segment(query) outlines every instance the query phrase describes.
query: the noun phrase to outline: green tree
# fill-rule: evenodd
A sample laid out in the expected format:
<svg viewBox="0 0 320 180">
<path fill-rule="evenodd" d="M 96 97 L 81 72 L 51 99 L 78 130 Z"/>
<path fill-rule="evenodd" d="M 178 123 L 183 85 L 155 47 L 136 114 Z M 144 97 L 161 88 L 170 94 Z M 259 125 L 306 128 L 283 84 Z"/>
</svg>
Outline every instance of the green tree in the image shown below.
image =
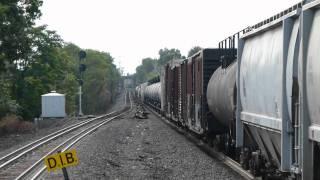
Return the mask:
<svg viewBox="0 0 320 180">
<path fill-rule="evenodd" d="M 68 113 L 75 112 L 76 106 L 76 98 L 78 83 L 78 53 L 80 48 L 73 44 L 65 44 L 56 32 L 48 30 L 46 26 L 35 27 L 35 20 L 42 16 L 39 8 L 42 4 L 42 0 L 2 0 L 0 3 L 0 94 L 0 118 L 10 113 L 19 114 L 25 119 L 30 119 L 41 114 L 41 95 L 49 92 L 53 90 L 66 94 L 66 108 Z M 106 110 L 105 107 L 109 105 L 114 96 L 120 77 L 119 71 L 113 63 L 113 59 L 109 53 L 88 50 L 88 57 L 86 62 L 89 67 L 86 76 L 84 89 L 87 94 L 85 103 L 89 104 L 87 112 L 92 112 L 96 109 L 101 112 Z"/>
<path fill-rule="evenodd" d="M 42 4 L 42 0 L 2 0 L 0 3 L 0 73 L 1 83 L 0 110 L 1 108 L 0 118 L 8 113 L 16 113 L 19 106 L 15 100 L 17 97 L 17 84 L 19 80 L 21 69 L 28 65 L 31 59 L 30 55 L 38 51 L 33 46 L 34 40 L 32 35 L 34 30 L 34 21 L 40 17 L 41 13 L 39 8 Z"/>
<path fill-rule="evenodd" d="M 145 58 L 142 60 L 142 64 L 140 65 L 136 68 L 136 72 L 134 75 L 134 79 L 137 84 L 139 84 L 147 81 L 155 77 L 160 75 L 161 67 L 168 62 L 172 60 L 179 59 L 184 59 L 185 57 L 181 55 L 180 50 L 174 48 L 170 49 L 165 48 L 159 50 L 159 59 Z"/>
<path fill-rule="evenodd" d="M 158 66 L 158 60 L 150 58 L 145 58 L 142 60 L 142 64 L 136 68 L 136 73 L 135 77 L 136 83 L 142 83 L 158 75 L 159 75 Z"/>
<path fill-rule="evenodd" d="M 19 70 L 20 77 L 18 83 L 16 84 L 18 93 L 17 100 L 22 107 L 22 114 L 24 118 L 29 119 L 36 116 L 39 116 L 41 112 L 41 95 L 49 92 L 53 90 L 66 94 L 67 103 L 66 107 L 68 112 L 72 112 L 75 107 L 74 98 L 76 91 L 76 84 L 77 86 L 76 75 L 74 72 L 75 64 L 72 58 L 66 53 L 62 47 L 62 40 L 52 31 L 45 30 L 45 26 L 40 28 L 35 28 L 33 34 L 35 39 L 34 46 L 38 51 L 31 56 L 32 61 L 30 61 L 24 68 Z"/>
<path fill-rule="evenodd" d="M 32 45 L 34 40 L 31 35 L 33 30 L 33 26 L 35 25 L 34 21 L 42 15 L 39 8 L 42 4 L 42 0 L 2 0 L 0 3 L 0 71 L 4 71 L 8 68 L 13 71 L 27 64 L 30 58 L 29 57 L 30 53 L 34 50 Z"/>
<path fill-rule="evenodd" d="M 120 77 L 120 73 L 116 67 L 113 63 L 113 58 L 109 53 L 92 50 L 86 50 L 87 56 L 85 64 L 87 65 L 87 69 L 84 75 L 83 97 L 84 111 L 87 114 L 93 114 L 104 113 L 107 109 L 113 100 L 116 95 L 116 91 Z"/>
<path fill-rule="evenodd" d="M 176 49 L 171 49 L 163 48 L 165 49 L 160 49 L 159 52 L 159 62 L 158 62 L 160 66 L 161 66 L 167 63 L 168 61 L 176 59 L 181 59 L 182 57 L 181 52 L 180 54 L 180 50 Z"/>
<path fill-rule="evenodd" d="M 147 72 L 151 72 L 155 70 L 156 69 L 155 65 L 156 67 L 156 60 L 155 60 L 151 58 L 144 58 L 142 61 L 142 65 L 145 71 Z"/>
<path fill-rule="evenodd" d="M 191 48 L 188 53 L 188 57 L 192 56 L 193 55 L 203 49 L 199 46 L 194 46 L 196 47 Z"/>
<path fill-rule="evenodd" d="M 4 74 L 0 75 L 0 119 L 5 116 L 9 114 L 16 114 L 18 111 L 20 107 L 19 106 L 14 100 L 12 100 L 10 93 L 10 82 L 9 84 L 6 78 L 8 78 Z"/>
</svg>

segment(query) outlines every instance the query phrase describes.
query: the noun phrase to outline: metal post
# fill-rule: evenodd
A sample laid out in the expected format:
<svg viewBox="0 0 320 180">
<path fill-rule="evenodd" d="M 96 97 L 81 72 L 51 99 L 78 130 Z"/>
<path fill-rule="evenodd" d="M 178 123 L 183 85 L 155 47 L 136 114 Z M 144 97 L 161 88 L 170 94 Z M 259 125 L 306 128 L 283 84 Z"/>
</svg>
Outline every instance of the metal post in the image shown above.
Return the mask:
<svg viewBox="0 0 320 180">
<path fill-rule="evenodd" d="M 293 32 L 294 25 L 294 21 L 292 18 L 288 18 L 284 20 L 283 19 L 282 28 L 283 43 L 282 46 L 282 63 L 283 61 L 282 70 L 282 90 L 281 95 L 282 93 L 281 108 L 280 106 L 281 112 L 281 116 L 282 121 L 281 126 L 281 165 L 280 169 L 285 172 L 289 172 L 292 164 L 292 156 L 293 158 L 292 149 L 292 143 L 293 139 L 292 130 L 292 118 L 291 120 L 288 109 L 291 108 L 287 106 L 287 95 L 286 88 L 285 84 L 287 84 L 286 74 L 287 72 L 287 68 L 288 54 L 290 43 L 290 39 Z M 294 67 L 290 67 L 288 68 L 292 68 Z"/>
<path fill-rule="evenodd" d="M 66 168 L 62 168 L 63 174 L 65 180 L 69 180 L 69 178 L 68 173 Z"/>
<path fill-rule="evenodd" d="M 64 180 L 69 180 L 69 176 L 68 175 L 67 169 L 65 167 L 64 168 L 62 168 L 62 172 L 63 172 Z M 61 153 L 61 150 L 58 150 L 59 155 Z M 60 159 L 60 160 L 63 161 Z M 60 158 L 62 158 L 60 157 Z"/>
<path fill-rule="evenodd" d="M 244 42 L 245 43 L 243 39 L 239 39 L 238 41 L 237 56 L 238 57 L 237 64 L 237 74 L 236 78 L 237 90 L 237 97 L 236 122 L 236 147 L 239 148 L 243 147 L 244 143 L 244 129 L 243 124 L 241 120 L 241 113 L 242 109 L 241 104 L 240 91 L 241 87 L 240 80 L 240 75 L 241 59 L 244 46 Z"/>
<path fill-rule="evenodd" d="M 302 170 L 302 179 L 305 180 L 313 179 L 313 143 L 309 140 L 309 136 L 308 132 L 310 124 L 311 124 L 309 115 L 307 109 L 306 86 L 307 88 L 306 81 L 306 69 L 307 53 L 307 49 L 309 41 L 310 32 L 312 24 L 312 21 L 314 17 L 314 12 L 309 9 L 307 10 L 303 10 L 302 15 L 300 29 L 301 27 L 302 40 L 301 38 L 302 46 L 301 44 L 302 50 L 302 57 L 298 60 L 300 60 L 299 66 L 299 72 L 301 72 L 299 79 L 299 88 L 301 85 L 300 102 L 300 119 L 301 129 L 300 127 L 301 143 L 302 149 L 301 154 L 301 158 L 300 162 L 302 163 L 301 172 Z"/>
<path fill-rule="evenodd" d="M 80 84 L 79 89 L 79 116 L 83 116 L 82 107 L 82 87 Z"/>
<path fill-rule="evenodd" d="M 86 68 L 85 64 L 83 64 L 80 62 L 86 58 L 86 52 L 82 50 L 79 53 L 79 116 L 83 116 L 82 107 L 82 93 L 83 77 L 83 73 L 86 69 Z"/>
<path fill-rule="evenodd" d="M 34 122 L 36 126 L 37 131 L 39 128 L 39 119 L 38 118 L 34 118 Z"/>
</svg>

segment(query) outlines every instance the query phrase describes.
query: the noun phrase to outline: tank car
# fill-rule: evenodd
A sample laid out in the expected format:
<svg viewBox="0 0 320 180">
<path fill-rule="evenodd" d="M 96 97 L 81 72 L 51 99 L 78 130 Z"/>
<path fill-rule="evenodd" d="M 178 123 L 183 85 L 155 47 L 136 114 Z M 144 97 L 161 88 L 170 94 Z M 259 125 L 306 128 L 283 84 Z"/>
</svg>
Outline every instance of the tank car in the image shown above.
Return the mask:
<svg viewBox="0 0 320 180">
<path fill-rule="evenodd" d="M 219 129 L 215 130 L 220 133 L 215 133 L 225 135 L 219 143 L 223 146 L 224 150 L 230 155 L 235 153 L 235 142 L 236 136 L 235 132 L 236 108 L 236 99 L 237 95 L 236 86 L 236 78 L 237 62 L 235 61 L 230 64 L 231 65 L 225 66 L 220 66 L 213 74 L 208 84 L 207 93 L 207 99 L 209 110 L 212 113 L 213 117 L 207 121 L 217 120 L 215 122 L 211 122 L 211 124 L 215 125 L 219 124 Z"/>
<path fill-rule="evenodd" d="M 144 102 L 145 96 L 145 90 L 148 85 L 148 83 L 143 83 L 137 86 L 135 92 L 136 90 L 136 95 L 138 99 L 142 102 Z"/>
<path fill-rule="evenodd" d="M 159 82 L 146 86 L 144 95 L 145 93 L 144 101 L 155 109 L 158 110 L 162 109 L 161 108 L 161 84 L 162 83 Z"/>
<path fill-rule="evenodd" d="M 141 88 L 139 84 L 137 87 L 136 85 L 135 92 L 135 97 L 139 99 L 140 99 L 140 92 Z"/>
<path fill-rule="evenodd" d="M 233 126 L 235 118 L 236 104 L 236 76 L 237 62 L 234 62 L 227 67 L 220 66 L 214 73 L 211 78 L 208 84 L 207 93 L 207 100 L 209 109 L 213 114 L 217 120 L 221 122 L 225 127 Z"/>
</svg>

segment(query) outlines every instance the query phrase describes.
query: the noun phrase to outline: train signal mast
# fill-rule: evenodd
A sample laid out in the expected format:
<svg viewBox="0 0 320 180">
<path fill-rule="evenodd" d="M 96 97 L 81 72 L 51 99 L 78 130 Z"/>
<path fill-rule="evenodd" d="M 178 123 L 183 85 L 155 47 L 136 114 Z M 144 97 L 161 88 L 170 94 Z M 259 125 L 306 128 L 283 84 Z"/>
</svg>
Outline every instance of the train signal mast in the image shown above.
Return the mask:
<svg viewBox="0 0 320 180">
<path fill-rule="evenodd" d="M 86 57 L 86 52 L 82 50 L 80 51 L 79 52 L 79 80 L 78 78 L 79 86 L 79 114 L 77 115 L 82 116 L 83 116 L 82 107 L 82 92 L 83 78 L 83 74 L 86 69 L 86 65 L 84 64 L 83 63 L 83 62 Z"/>
</svg>

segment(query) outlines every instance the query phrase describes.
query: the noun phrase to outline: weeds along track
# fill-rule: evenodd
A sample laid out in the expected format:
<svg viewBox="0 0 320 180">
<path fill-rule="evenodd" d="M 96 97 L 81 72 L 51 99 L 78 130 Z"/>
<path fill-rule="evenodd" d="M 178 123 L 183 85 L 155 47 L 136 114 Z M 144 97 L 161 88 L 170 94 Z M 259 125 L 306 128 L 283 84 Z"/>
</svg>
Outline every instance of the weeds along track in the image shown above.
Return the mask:
<svg viewBox="0 0 320 180">
<path fill-rule="evenodd" d="M 0 158 L 0 179 L 34 179 L 40 176 L 45 169 L 43 161 L 45 157 L 51 154 L 55 153 L 59 150 L 62 152 L 69 149 L 73 145 L 78 142 L 85 137 L 92 133 L 100 127 L 116 119 L 130 111 L 132 109 L 132 105 L 131 94 L 128 92 L 126 92 L 125 103 L 124 107 L 118 111 L 114 111 L 110 113 L 91 119 L 72 125 L 57 131 L 39 139 L 32 142 Z"/>
</svg>

